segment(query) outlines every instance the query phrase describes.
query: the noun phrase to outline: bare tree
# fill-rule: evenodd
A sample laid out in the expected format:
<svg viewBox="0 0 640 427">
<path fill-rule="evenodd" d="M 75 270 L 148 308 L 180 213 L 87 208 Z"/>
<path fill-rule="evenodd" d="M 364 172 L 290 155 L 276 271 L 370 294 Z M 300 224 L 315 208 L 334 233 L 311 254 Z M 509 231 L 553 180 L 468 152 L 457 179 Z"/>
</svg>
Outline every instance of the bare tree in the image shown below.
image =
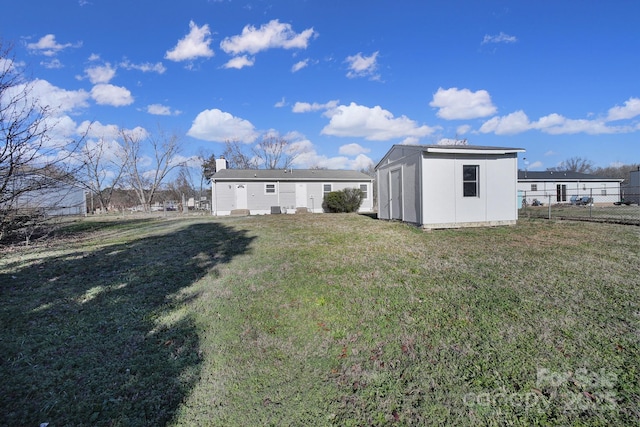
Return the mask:
<svg viewBox="0 0 640 427">
<path fill-rule="evenodd" d="M 42 105 L 41 100 L 36 98 L 32 85 L 24 76 L 17 65 L 12 50 L 12 45 L 6 44 L 0 39 L 0 241 L 10 232 L 20 228 L 20 221 L 30 214 L 20 207 L 19 201 L 23 195 L 34 193 L 59 184 L 61 180 L 68 181 L 72 179 L 74 172 L 70 158 L 82 140 L 72 140 L 62 137 L 54 137 L 53 130 L 57 124 L 52 106 Z"/>
<path fill-rule="evenodd" d="M 628 182 L 630 176 L 630 172 L 636 170 L 640 169 L 640 164 L 636 163 L 637 164 L 626 164 L 614 166 L 603 167 L 599 167 L 594 170 L 593 173 L 595 175 L 607 178 L 613 178 L 622 179 Z"/>
<path fill-rule="evenodd" d="M 546 169 L 549 171 L 569 171 L 583 173 L 589 173 L 593 172 L 594 168 L 593 164 L 590 160 L 580 157 L 572 157 L 561 162 L 559 166 Z"/>
<path fill-rule="evenodd" d="M 125 176 L 129 184 L 136 194 L 140 203 L 145 211 L 149 211 L 153 198 L 163 181 L 172 170 L 181 164 L 176 162 L 175 157 L 179 151 L 179 140 L 176 134 L 167 135 L 160 129 L 157 135 L 151 135 L 145 138 L 142 132 L 123 131 L 121 133 L 125 162 Z M 143 155 L 143 145 L 147 141 L 153 157 Z"/>
<path fill-rule="evenodd" d="M 253 147 L 252 152 L 256 161 L 266 169 L 286 169 L 290 167 L 297 156 L 297 154 L 292 151 L 289 141 L 278 136 L 272 135 L 266 135 L 259 144 Z"/>
<path fill-rule="evenodd" d="M 125 169 L 127 165 L 127 160 L 120 151 L 121 148 L 116 141 L 109 141 L 102 137 L 95 141 L 88 141 L 80 152 L 80 160 L 84 166 L 80 172 L 80 181 L 92 193 L 92 201 L 94 196 L 96 197 L 102 212 L 108 210 L 111 204 L 111 199 L 114 191 L 120 183 L 124 175 Z"/>
<path fill-rule="evenodd" d="M 289 141 L 276 135 L 268 134 L 263 137 L 261 141 L 251 148 L 248 153 L 246 148 L 236 140 L 228 141 L 225 142 L 225 149 L 222 156 L 228 161 L 231 168 L 244 169 L 285 169 L 291 167 L 297 155 Z"/>
<path fill-rule="evenodd" d="M 230 168 L 237 169 L 258 169 L 258 165 L 244 152 L 244 148 L 238 140 L 227 140 L 225 143 L 225 149 L 222 155 L 227 161 Z"/>
</svg>

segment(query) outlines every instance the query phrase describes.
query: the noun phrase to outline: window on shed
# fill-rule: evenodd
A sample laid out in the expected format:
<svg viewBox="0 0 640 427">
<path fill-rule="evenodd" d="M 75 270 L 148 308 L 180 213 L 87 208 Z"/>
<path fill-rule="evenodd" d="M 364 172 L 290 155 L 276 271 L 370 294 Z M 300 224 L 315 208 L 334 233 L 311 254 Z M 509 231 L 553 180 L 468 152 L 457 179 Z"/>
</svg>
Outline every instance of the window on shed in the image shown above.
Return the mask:
<svg viewBox="0 0 640 427">
<path fill-rule="evenodd" d="M 275 194 L 276 192 L 276 184 L 272 184 L 266 183 L 265 186 L 265 194 Z"/>
<path fill-rule="evenodd" d="M 360 190 L 362 191 L 363 195 L 363 200 L 366 199 L 368 199 L 368 185 L 366 184 L 360 184 Z"/>
<path fill-rule="evenodd" d="M 323 195 L 325 195 L 330 192 L 332 191 L 332 184 L 323 184 Z"/>
<path fill-rule="evenodd" d="M 463 197 L 479 197 L 479 165 L 463 165 Z"/>
</svg>

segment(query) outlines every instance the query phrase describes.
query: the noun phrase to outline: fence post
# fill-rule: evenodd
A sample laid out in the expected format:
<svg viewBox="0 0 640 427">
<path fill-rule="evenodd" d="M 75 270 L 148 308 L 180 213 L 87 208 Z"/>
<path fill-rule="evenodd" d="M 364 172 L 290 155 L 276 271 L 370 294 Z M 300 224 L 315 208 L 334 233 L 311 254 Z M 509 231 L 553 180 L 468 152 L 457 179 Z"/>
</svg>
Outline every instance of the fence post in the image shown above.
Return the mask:
<svg viewBox="0 0 640 427">
<path fill-rule="evenodd" d="M 590 188 L 590 195 L 589 212 L 589 218 L 592 218 L 592 208 L 594 200 L 593 197 L 593 188 Z"/>
<path fill-rule="evenodd" d="M 551 217 L 551 194 L 548 194 L 548 218 L 550 221 Z"/>
</svg>

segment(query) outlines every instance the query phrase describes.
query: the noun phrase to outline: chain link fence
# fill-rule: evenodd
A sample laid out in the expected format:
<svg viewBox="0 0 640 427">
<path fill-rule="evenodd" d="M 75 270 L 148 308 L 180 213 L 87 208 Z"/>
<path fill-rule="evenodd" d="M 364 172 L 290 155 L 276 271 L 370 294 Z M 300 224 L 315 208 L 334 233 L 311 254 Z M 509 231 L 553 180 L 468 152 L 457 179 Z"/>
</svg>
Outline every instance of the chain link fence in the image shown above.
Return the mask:
<svg viewBox="0 0 640 427">
<path fill-rule="evenodd" d="M 586 191 L 570 194 L 547 191 L 518 191 L 519 218 L 535 218 L 558 219 L 585 220 L 600 222 L 608 222 L 640 225 L 640 187 L 627 187 L 619 191 L 603 191 L 596 189 L 586 189 Z"/>
</svg>

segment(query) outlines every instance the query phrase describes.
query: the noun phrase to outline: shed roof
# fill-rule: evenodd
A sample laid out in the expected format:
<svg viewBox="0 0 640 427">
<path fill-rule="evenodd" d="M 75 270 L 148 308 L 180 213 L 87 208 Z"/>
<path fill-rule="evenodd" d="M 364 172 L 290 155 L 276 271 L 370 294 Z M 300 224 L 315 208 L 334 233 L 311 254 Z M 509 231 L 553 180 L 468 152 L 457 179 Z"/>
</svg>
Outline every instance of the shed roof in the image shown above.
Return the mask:
<svg viewBox="0 0 640 427">
<path fill-rule="evenodd" d="M 214 174 L 212 181 L 235 181 L 239 180 L 248 181 L 343 181 L 372 181 L 371 177 L 359 171 L 347 170 L 307 169 L 276 169 L 272 170 L 266 169 L 222 169 Z"/>
<path fill-rule="evenodd" d="M 376 165 L 376 169 L 380 166 L 394 149 L 399 148 L 407 149 L 407 148 L 429 153 L 483 154 L 511 154 L 525 152 L 526 150 L 522 148 L 489 146 L 469 145 L 442 145 L 438 144 L 428 145 L 394 144 L 379 163 Z"/>
<path fill-rule="evenodd" d="M 620 182 L 624 180 L 615 178 L 609 178 L 588 174 L 571 171 L 526 171 L 518 170 L 518 180 L 521 181 L 596 181 L 607 181 Z"/>
</svg>

